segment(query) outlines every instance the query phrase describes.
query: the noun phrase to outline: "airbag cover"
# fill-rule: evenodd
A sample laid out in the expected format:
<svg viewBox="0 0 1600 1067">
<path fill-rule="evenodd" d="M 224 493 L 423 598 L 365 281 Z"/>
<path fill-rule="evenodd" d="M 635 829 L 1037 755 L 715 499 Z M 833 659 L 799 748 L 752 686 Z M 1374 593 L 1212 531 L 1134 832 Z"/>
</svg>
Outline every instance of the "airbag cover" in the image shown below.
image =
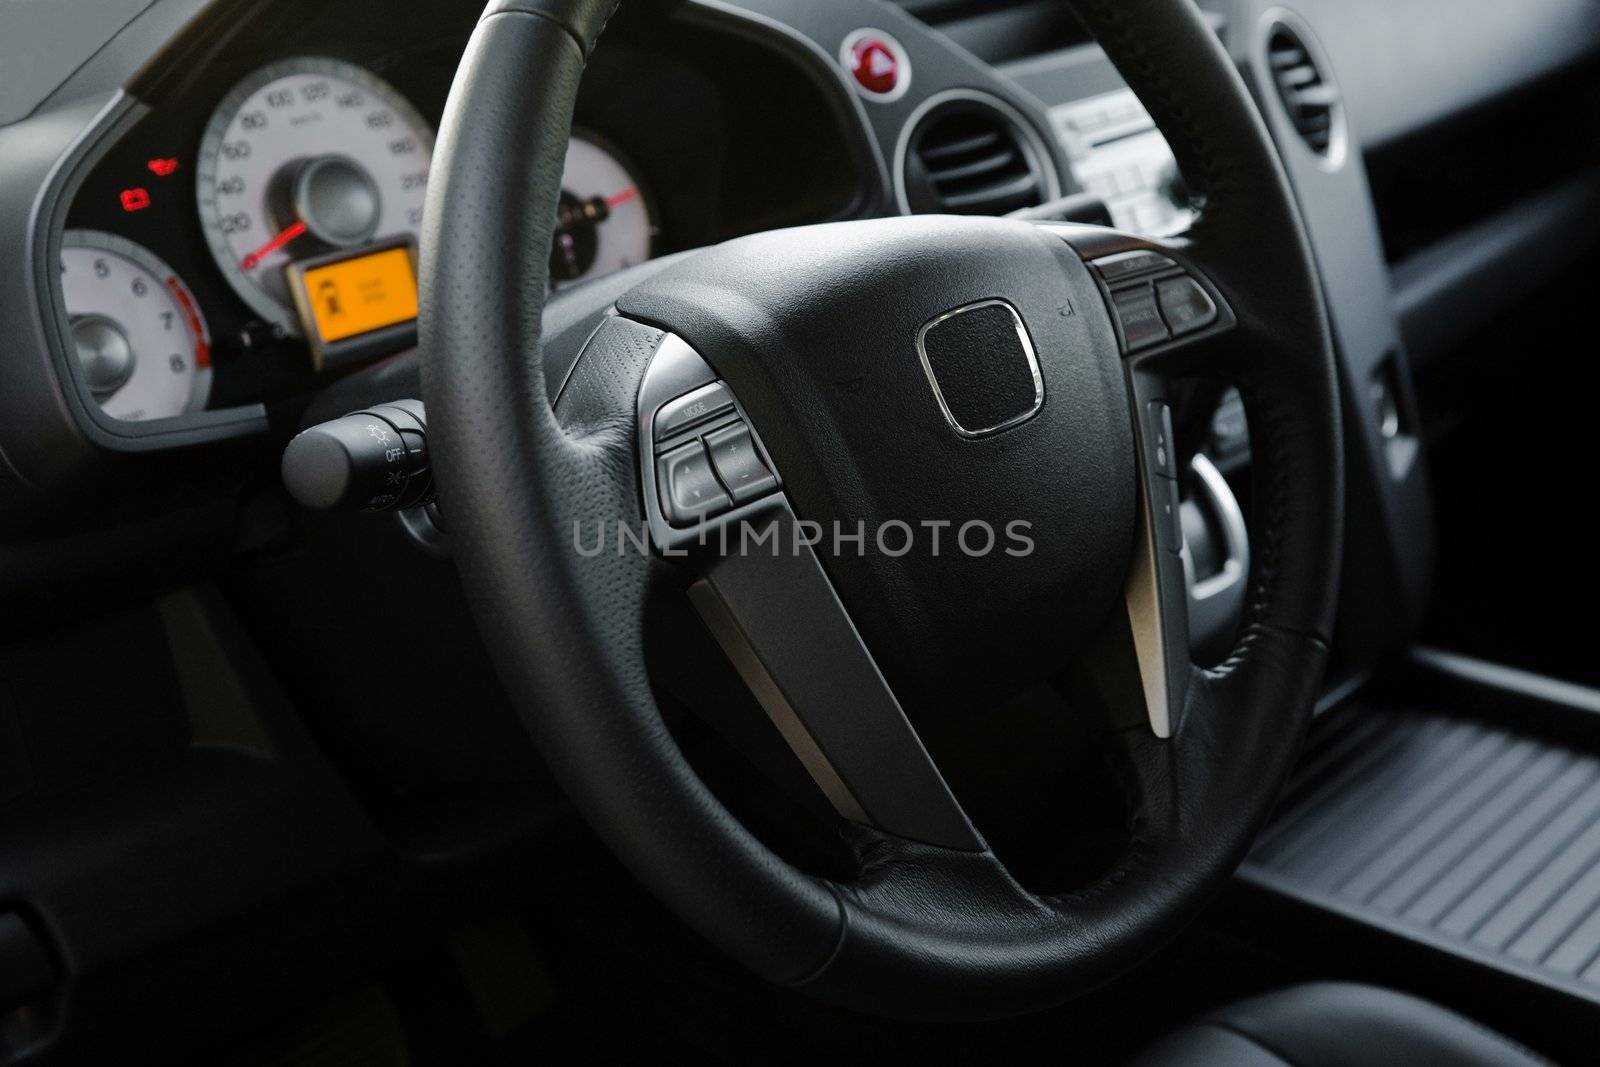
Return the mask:
<svg viewBox="0 0 1600 1067">
<path fill-rule="evenodd" d="M 892 682 L 926 701 L 969 706 L 1064 660 L 1117 606 L 1133 545 L 1137 484 L 1128 400 L 1112 325 L 1089 271 L 1062 240 L 1022 221 L 927 216 L 819 226 L 754 235 L 708 250 L 655 277 L 620 301 L 619 311 L 682 335 L 732 385 L 772 453 L 799 516 L 820 524 L 818 553 Z M 1024 347 L 1036 356 L 1042 397 L 1036 398 Z"/>
</svg>

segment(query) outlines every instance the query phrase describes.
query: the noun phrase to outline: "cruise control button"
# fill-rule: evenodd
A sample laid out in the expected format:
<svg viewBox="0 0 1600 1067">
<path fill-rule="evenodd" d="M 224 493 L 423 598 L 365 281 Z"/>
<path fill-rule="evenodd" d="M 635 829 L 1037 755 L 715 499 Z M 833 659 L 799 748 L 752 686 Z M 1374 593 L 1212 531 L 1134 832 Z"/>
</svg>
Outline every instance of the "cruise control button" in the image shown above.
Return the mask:
<svg viewBox="0 0 1600 1067">
<path fill-rule="evenodd" d="M 1163 402 L 1150 402 L 1145 423 L 1149 463 L 1154 472 L 1170 479 L 1177 479 L 1177 469 L 1170 407 Z"/>
<path fill-rule="evenodd" d="M 1113 300 L 1116 316 L 1122 328 L 1126 351 L 1131 352 L 1168 339 L 1169 333 L 1159 311 L 1153 290 L 1148 285 L 1115 294 Z"/>
<path fill-rule="evenodd" d="M 1174 336 L 1179 336 L 1205 327 L 1215 322 L 1218 316 L 1217 307 L 1209 295 L 1197 281 L 1187 276 L 1159 282 L 1156 287 L 1161 311 Z"/>
<path fill-rule="evenodd" d="M 731 493 L 735 503 L 741 504 L 770 492 L 778 487 L 778 480 L 766 466 L 754 444 L 749 428 L 742 422 L 717 431 L 707 436 L 706 441 L 717 475 Z"/>
<path fill-rule="evenodd" d="M 724 383 L 716 382 L 679 397 L 662 406 L 657 413 L 654 424 L 654 436 L 657 441 L 730 410 L 735 406 L 732 394 Z"/>
<path fill-rule="evenodd" d="M 1140 274 L 1177 267 L 1176 263 L 1168 257 L 1152 252 L 1143 250 L 1116 254 L 1095 260 L 1090 264 L 1106 282 L 1111 283 Z"/>
<path fill-rule="evenodd" d="M 713 513 L 731 507 L 732 502 L 717 480 L 703 444 L 699 440 L 663 455 L 658 461 L 657 478 L 662 510 L 667 521 L 674 526 L 686 526 Z"/>
</svg>

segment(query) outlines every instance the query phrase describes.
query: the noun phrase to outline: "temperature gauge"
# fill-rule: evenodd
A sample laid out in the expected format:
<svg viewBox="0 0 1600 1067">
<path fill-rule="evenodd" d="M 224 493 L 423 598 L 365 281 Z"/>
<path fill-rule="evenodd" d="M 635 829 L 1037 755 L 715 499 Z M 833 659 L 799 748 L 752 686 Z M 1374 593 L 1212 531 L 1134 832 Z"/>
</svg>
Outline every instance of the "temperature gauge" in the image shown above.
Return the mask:
<svg viewBox="0 0 1600 1067">
<path fill-rule="evenodd" d="M 61 278 L 72 338 L 84 386 L 109 416 L 126 421 L 142 421 L 175 416 L 205 407 L 211 384 L 209 333 L 192 294 L 172 270 L 148 250 L 116 235 L 92 230 L 69 230 L 63 236 Z"/>
</svg>

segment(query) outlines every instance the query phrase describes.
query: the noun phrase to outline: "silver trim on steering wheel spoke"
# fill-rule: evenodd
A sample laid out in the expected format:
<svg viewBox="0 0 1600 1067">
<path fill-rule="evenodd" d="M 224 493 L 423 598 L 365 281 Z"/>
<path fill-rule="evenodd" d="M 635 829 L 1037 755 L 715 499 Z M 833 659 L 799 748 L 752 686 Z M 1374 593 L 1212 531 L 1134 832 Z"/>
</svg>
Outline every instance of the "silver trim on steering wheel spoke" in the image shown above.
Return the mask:
<svg viewBox="0 0 1600 1067">
<path fill-rule="evenodd" d="M 1176 459 L 1169 409 L 1159 385 L 1146 374 L 1129 371 L 1129 386 L 1139 450 L 1140 512 L 1135 552 L 1125 590 L 1128 625 L 1146 710 L 1152 732 L 1159 738 L 1170 738 L 1177 732 L 1186 696 L 1189 669 L 1188 608 Z"/>
</svg>

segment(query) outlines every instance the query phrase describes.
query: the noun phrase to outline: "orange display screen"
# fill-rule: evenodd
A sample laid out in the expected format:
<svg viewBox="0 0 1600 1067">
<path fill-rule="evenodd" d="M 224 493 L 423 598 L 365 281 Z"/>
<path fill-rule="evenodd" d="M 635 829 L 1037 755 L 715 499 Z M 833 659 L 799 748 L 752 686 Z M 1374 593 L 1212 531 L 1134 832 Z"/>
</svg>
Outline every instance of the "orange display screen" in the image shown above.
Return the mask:
<svg viewBox="0 0 1600 1067">
<path fill-rule="evenodd" d="M 305 299 L 318 334 L 324 343 L 331 343 L 416 319 L 418 314 L 418 291 L 409 248 L 395 247 L 308 269 L 302 279 Z"/>
</svg>

